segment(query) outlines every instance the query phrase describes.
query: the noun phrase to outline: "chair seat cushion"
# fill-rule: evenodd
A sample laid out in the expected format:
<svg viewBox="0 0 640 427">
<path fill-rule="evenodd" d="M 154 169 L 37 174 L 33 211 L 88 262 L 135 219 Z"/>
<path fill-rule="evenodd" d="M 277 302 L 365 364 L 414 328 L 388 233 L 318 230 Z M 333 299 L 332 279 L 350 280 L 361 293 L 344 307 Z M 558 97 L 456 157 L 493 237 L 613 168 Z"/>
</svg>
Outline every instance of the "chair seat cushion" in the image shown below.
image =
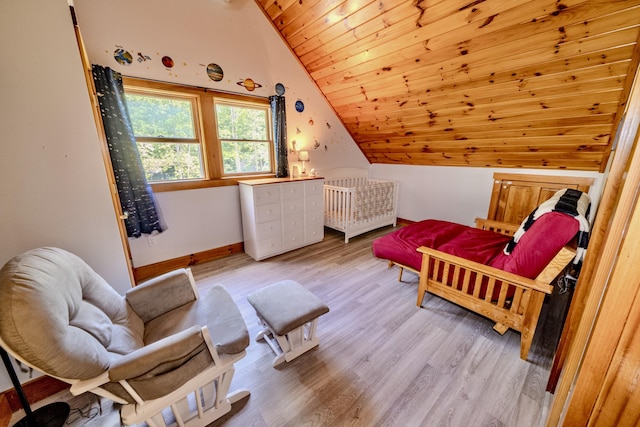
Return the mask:
<svg viewBox="0 0 640 427">
<path fill-rule="evenodd" d="M 283 335 L 300 326 L 328 312 L 330 308 L 313 294 L 298 283 L 292 280 L 285 280 L 257 290 L 248 296 L 248 300 L 256 311 L 276 334 Z"/>
<path fill-rule="evenodd" d="M 239 309 L 225 288 L 220 285 L 216 285 L 203 292 L 197 300 L 170 311 L 150 321 L 145 324 L 144 340 L 145 346 L 158 340 L 182 331 L 194 325 L 207 326 L 217 351 L 224 354 L 234 354 L 242 352 L 249 344 L 249 334 Z"/>
</svg>

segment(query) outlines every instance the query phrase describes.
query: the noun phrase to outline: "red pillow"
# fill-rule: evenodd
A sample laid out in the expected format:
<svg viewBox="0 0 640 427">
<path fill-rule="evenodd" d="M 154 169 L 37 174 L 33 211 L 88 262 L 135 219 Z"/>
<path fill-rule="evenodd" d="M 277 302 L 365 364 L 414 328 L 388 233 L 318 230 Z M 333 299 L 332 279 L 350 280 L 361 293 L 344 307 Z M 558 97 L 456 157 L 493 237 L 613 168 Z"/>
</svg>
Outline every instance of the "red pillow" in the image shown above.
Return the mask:
<svg viewBox="0 0 640 427">
<path fill-rule="evenodd" d="M 529 229 L 523 234 L 510 255 L 506 255 L 502 252 L 496 256 L 490 264 L 493 267 L 522 276 L 535 279 L 555 256 L 579 231 L 579 223 L 574 217 L 560 212 L 551 212 L 543 215 L 535 221 Z"/>
</svg>

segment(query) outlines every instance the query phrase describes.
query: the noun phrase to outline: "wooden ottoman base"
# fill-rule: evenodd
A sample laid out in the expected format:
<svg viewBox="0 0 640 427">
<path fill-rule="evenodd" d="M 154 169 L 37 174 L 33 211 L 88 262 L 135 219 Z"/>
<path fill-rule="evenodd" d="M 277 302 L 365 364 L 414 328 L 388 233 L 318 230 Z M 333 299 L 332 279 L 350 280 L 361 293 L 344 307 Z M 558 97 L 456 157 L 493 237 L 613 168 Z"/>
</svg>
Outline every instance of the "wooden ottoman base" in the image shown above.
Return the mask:
<svg viewBox="0 0 640 427">
<path fill-rule="evenodd" d="M 264 339 L 276 355 L 271 366 L 275 367 L 284 362 L 289 362 L 320 344 L 316 334 L 318 318 L 329 311 L 329 307 L 325 305 L 322 301 L 295 281 L 287 280 L 272 284 L 249 295 L 248 300 L 254 308 L 258 318 L 263 328 L 256 337 L 258 341 Z"/>
</svg>

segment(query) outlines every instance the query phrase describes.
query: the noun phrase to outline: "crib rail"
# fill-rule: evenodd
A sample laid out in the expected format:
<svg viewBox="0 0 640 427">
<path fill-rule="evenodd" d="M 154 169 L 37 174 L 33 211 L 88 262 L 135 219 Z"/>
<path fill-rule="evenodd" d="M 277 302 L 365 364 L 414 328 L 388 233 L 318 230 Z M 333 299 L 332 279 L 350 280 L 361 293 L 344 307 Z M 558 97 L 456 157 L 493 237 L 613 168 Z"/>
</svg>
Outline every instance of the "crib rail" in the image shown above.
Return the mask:
<svg viewBox="0 0 640 427">
<path fill-rule="evenodd" d="M 332 186 L 345 188 L 349 188 L 367 185 L 368 181 L 373 181 L 364 176 L 344 176 L 346 177 L 325 178 L 325 184 Z"/>
<path fill-rule="evenodd" d="M 396 223 L 397 205 L 397 183 L 391 181 L 371 179 L 360 176 L 355 177 L 343 177 L 326 180 L 324 187 L 325 226 L 332 228 L 345 233 L 345 243 L 348 243 L 349 238 L 380 227 Z"/>
</svg>

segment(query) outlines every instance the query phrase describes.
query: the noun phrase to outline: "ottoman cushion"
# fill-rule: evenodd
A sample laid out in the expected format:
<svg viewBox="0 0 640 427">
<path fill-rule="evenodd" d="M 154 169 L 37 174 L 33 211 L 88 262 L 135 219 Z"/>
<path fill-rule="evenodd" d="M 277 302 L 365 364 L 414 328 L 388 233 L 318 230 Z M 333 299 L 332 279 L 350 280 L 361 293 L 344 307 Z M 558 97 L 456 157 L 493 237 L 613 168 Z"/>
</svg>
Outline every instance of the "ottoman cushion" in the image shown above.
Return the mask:
<svg viewBox="0 0 640 427">
<path fill-rule="evenodd" d="M 283 335 L 304 324 L 328 312 L 330 308 L 325 304 L 321 300 L 298 283 L 292 280 L 285 280 L 265 287 L 254 292 L 248 296 L 248 300 L 256 311 L 276 334 Z"/>
</svg>

